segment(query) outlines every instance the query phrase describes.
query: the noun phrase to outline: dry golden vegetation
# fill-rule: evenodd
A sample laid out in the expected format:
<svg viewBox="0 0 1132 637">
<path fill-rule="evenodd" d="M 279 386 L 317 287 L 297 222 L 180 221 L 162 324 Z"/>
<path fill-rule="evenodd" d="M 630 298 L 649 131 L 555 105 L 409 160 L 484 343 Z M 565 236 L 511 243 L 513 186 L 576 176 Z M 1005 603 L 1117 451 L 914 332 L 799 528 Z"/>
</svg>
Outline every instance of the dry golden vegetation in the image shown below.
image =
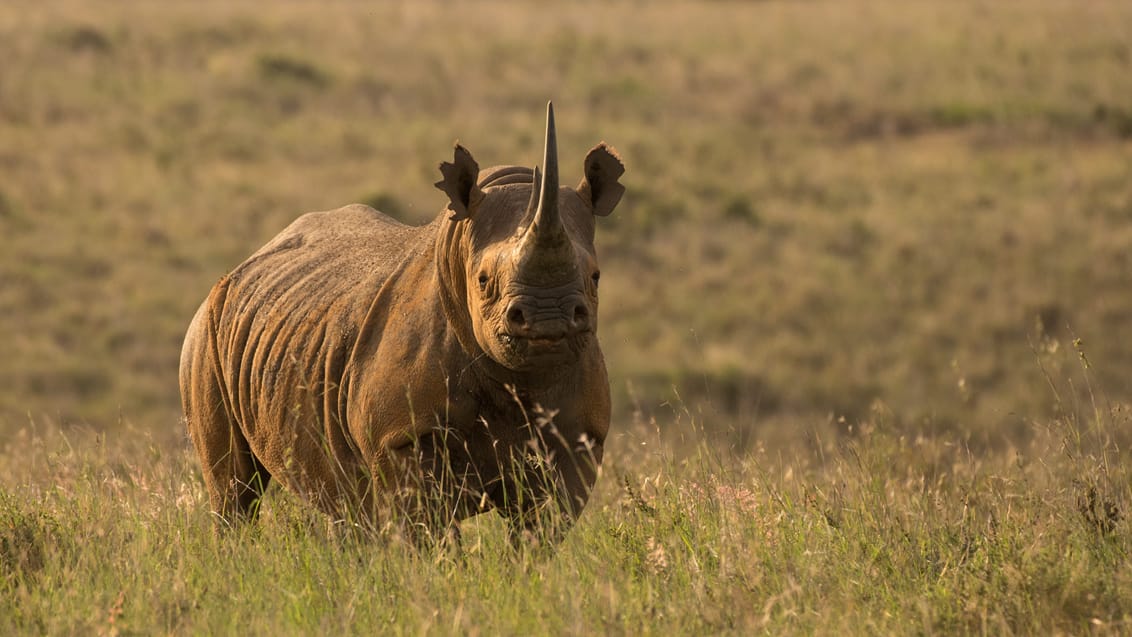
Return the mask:
<svg viewBox="0 0 1132 637">
<path fill-rule="evenodd" d="M 1122 2 L 579 2 L 550 9 L 537 2 L 150 3 L 61 1 L 0 3 L 0 552 L 0 633 L 255 632 L 705 632 L 1032 633 L 1130 630 L 1132 331 L 1132 5 Z M 302 212 L 362 201 L 412 223 L 430 219 L 444 202 L 431 185 L 457 136 L 483 164 L 537 162 L 544 103 L 555 100 L 565 181 L 579 178 L 583 152 L 602 138 L 618 147 L 627 165 L 625 201 L 597 232 L 603 271 L 601 333 L 617 399 L 614 444 L 593 504 L 554 561 L 510 554 L 493 520 L 473 524 L 463 559 L 335 539 L 285 494 L 273 492 L 262 529 L 214 538 L 179 416 L 176 370 L 184 328 L 212 283 Z"/>
</svg>

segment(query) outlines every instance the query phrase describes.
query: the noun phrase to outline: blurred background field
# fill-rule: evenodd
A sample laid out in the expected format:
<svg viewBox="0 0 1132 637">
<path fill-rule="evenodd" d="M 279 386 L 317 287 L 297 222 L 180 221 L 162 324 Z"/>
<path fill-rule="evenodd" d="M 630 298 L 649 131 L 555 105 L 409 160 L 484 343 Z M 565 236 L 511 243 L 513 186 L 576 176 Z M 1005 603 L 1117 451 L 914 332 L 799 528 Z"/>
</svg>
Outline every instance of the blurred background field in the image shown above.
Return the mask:
<svg viewBox="0 0 1132 637">
<path fill-rule="evenodd" d="M 733 446 L 813 423 L 861 420 L 878 409 L 911 426 L 954 429 L 990 439 L 1021 434 L 1029 421 L 1056 413 L 1058 399 L 1041 370 L 1059 384 L 1078 363 L 1073 341 L 1080 338 L 1106 402 L 1128 401 L 1132 378 L 1132 7 L 1122 2 L 950 3 L 805 2 L 576 3 L 545 15 L 534 2 L 131 3 L 67 1 L 0 5 L 0 432 L 45 422 L 113 431 L 129 423 L 169 442 L 182 440 L 175 377 L 183 330 L 212 283 L 301 213 L 362 200 L 411 223 L 432 218 L 444 200 L 431 186 L 456 137 L 485 165 L 538 161 L 544 102 L 552 98 L 559 110 L 564 179 L 578 179 L 585 150 L 603 138 L 618 147 L 628 168 L 624 204 L 598 228 L 603 277 L 601 335 L 621 415 L 666 418 L 679 409 L 699 414 Z M 1084 388 L 1060 388 L 1063 403 Z"/>
<path fill-rule="evenodd" d="M 0 3 L 0 632 L 53 634 L 544 633 L 785 634 L 1126 633 L 1132 624 L 1132 461 L 1132 4 L 1115 0 L 1006 2 L 760 1 L 542 3 L 527 1 L 281 2 L 16 1 Z M 284 492 L 271 493 L 261 529 L 216 537 L 180 418 L 176 376 L 183 331 L 212 284 L 301 213 L 362 201 L 412 224 L 432 219 L 444 202 L 432 184 L 457 137 L 483 165 L 538 162 L 546 100 L 556 102 L 564 181 L 578 180 L 585 151 L 603 138 L 622 152 L 628 194 L 597 232 L 602 269 L 601 339 L 611 373 L 616 415 L 604 475 L 582 520 L 553 561 L 510 553 L 494 516 L 465 524 L 466 560 L 328 537 L 318 519 Z"/>
</svg>

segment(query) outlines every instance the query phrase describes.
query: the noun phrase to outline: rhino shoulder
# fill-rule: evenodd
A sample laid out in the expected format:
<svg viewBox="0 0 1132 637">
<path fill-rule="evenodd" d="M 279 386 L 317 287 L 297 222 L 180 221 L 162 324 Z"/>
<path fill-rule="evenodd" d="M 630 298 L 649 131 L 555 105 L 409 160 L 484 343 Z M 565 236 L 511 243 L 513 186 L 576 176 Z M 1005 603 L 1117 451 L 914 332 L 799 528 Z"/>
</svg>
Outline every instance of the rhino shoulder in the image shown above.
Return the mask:
<svg viewBox="0 0 1132 637">
<path fill-rule="evenodd" d="M 354 204 L 335 209 L 305 213 L 300 216 L 260 249 L 250 260 L 287 252 L 301 251 L 330 252 L 337 256 L 347 256 L 352 250 L 359 253 L 394 250 L 416 232 L 417 228 L 406 225 L 383 213 L 363 204 Z"/>
<path fill-rule="evenodd" d="M 251 285 L 271 298 L 294 297 L 295 302 L 307 303 L 315 299 L 354 292 L 363 295 L 370 294 L 403 261 L 426 249 L 426 238 L 418 228 L 405 225 L 368 206 L 356 204 L 336 209 L 303 214 L 231 272 L 229 276 L 243 287 Z"/>
<path fill-rule="evenodd" d="M 376 231 L 385 231 L 409 227 L 393 218 L 365 204 L 353 204 L 339 208 L 323 211 L 309 212 L 302 215 L 283 231 L 280 236 L 292 233 L 341 233 L 349 235 Z"/>
</svg>

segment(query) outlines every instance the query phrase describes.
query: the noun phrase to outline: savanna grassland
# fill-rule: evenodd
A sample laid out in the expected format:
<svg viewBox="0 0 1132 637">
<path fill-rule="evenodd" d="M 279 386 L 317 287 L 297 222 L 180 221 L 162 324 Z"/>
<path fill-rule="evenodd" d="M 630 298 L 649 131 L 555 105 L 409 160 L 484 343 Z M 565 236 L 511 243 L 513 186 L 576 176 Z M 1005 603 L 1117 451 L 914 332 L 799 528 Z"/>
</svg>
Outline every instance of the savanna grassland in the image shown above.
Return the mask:
<svg viewBox="0 0 1132 637">
<path fill-rule="evenodd" d="M 380 634 L 1125 633 L 1132 631 L 1132 8 L 1125 2 L 581 2 L 550 9 L 537 2 L 243 3 L 72 2 L 0 3 L 0 634 Z M 284 492 L 269 494 L 260 526 L 217 536 L 179 417 L 176 372 L 183 330 L 211 284 L 301 213 L 362 200 L 412 224 L 433 218 L 445 200 L 431 185 L 457 137 L 483 165 L 538 162 L 545 101 L 556 102 L 564 182 L 579 179 L 584 151 L 603 138 L 618 148 L 627 166 L 625 199 L 597 231 L 602 277 L 601 337 L 615 392 L 615 422 L 603 477 L 583 518 L 554 557 L 512 552 L 498 519 L 467 524 L 462 554 L 411 551 L 399 543 L 338 536 Z"/>
</svg>

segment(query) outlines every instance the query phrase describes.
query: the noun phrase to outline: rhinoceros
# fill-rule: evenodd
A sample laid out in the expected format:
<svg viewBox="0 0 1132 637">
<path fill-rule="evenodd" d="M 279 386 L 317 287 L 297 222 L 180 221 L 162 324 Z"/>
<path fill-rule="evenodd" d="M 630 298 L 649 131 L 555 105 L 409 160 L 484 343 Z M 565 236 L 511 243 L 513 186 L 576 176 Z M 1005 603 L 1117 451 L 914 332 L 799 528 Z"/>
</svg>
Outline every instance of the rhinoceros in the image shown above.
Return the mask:
<svg viewBox="0 0 1132 637">
<path fill-rule="evenodd" d="M 434 185 L 448 196 L 447 206 L 432 223 L 413 228 L 361 204 L 303 215 L 213 286 L 188 328 L 180 362 L 180 386 L 186 426 L 201 463 L 211 506 L 223 526 L 253 519 L 271 478 L 337 520 L 408 530 L 415 539 L 458 534 L 459 521 L 494 508 L 509 519 L 513 537 L 560 537 L 585 506 L 603 456 L 611 412 L 608 376 L 596 336 L 599 271 L 594 245 L 595 217 L 609 215 L 624 194 L 622 161 L 613 148 L 602 141 L 586 155 L 579 186 L 560 188 L 553 107 L 548 103 L 543 167 L 500 166 L 481 171 L 469 151 L 456 143 L 453 161 L 440 163 L 441 180 Z"/>
</svg>

